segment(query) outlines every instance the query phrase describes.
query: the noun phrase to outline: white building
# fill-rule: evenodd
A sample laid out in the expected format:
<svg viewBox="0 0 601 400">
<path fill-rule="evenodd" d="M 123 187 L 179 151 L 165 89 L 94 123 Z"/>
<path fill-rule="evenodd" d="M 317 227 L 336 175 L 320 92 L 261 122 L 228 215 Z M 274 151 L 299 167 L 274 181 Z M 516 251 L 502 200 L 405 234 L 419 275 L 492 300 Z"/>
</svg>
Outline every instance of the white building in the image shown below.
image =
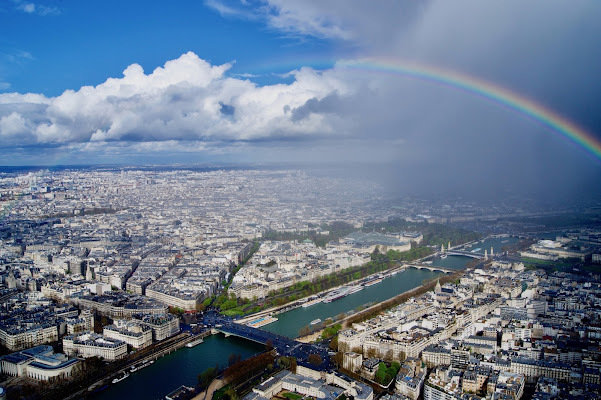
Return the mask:
<svg viewBox="0 0 601 400">
<path fill-rule="evenodd" d="M 26 376 L 32 379 L 51 382 L 57 379 L 62 379 L 71 377 L 80 360 L 67 358 L 64 354 L 54 353 L 51 346 L 41 345 L 36 347 L 10 354 L 0 357 L 0 372 L 7 375 L 17 377 L 22 376 Z"/>
<path fill-rule="evenodd" d="M 120 340 L 107 338 L 105 336 L 90 332 L 85 332 L 78 335 L 71 335 L 63 337 L 63 351 L 68 355 L 86 358 L 93 357 L 100 357 L 106 360 L 111 361 L 123 358 L 127 355 L 127 344 Z"/>
</svg>

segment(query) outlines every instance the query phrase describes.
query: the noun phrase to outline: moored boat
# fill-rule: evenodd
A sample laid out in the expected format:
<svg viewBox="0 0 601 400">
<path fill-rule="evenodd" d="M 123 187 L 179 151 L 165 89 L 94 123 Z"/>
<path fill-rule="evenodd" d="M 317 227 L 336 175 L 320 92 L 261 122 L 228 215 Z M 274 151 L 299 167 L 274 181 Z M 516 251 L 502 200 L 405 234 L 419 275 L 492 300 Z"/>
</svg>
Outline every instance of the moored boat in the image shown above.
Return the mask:
<svg viewBox="0 0 601 400">
<path fill-rule="evenodd" d="M 370 279 L 363 284 L 364 287 L 369 287 L 377 284 L 381 282 L 382 282 L 383 278 L 379 277 L 375 277 L 375 278 Z"/>
<path fill-rule="evenodd" d="M 317 298 L 317 299 L 312 300 L 302 304 L 302 307 L 305 308 L 306 308 L 319 303 L 323 301 L 322 300 L 321 298 Z"/>
<path fill-rule="evenodd" d="M 112 380 L 113 385 L 114 384 L 119 382 L 129 377 L 130 375 L 127 371 L 124 372 Z"/>
<path fill-rule="evenodd" d="M 201 343 L 203 343 L 203 338 L 200 338 L 186 344 L 186 347 L 191 348 Z"/>
</svg>

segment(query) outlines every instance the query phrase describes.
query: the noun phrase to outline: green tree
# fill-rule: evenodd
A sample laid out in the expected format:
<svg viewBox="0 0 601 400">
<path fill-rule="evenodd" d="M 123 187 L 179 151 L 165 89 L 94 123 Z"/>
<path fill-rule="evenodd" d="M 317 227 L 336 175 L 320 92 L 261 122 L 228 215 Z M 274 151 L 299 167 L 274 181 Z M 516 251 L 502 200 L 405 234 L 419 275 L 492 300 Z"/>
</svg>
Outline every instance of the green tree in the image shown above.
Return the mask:
<svg viewBox="0 0 601 400">
<path fill-rule="evenodd" d="M 313 365 L 316 366 L 320 365 L 322 362 L 323 361 L 320 355 L 316 354 L 310 354 L 307 359 L 308 362 Z"/>
</svg>

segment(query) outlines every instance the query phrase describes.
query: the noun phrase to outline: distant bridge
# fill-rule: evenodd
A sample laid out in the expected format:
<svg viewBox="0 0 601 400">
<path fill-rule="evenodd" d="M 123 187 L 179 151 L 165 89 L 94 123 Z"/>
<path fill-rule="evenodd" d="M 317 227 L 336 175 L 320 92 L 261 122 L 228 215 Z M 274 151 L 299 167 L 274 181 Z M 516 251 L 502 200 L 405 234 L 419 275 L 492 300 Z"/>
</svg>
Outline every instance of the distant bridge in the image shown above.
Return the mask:
<svg viewBox="0 0 601 400">
<path fill-rule="evenodd" d="M 451 269 L 438 266 L 429 264 L 407 264 L 407 267 L 410 268 L 421 269 L 419 270 L 424 269 L 436 272 L 437 271 L 445 273 L 453 273 L 459 271 L 455 269 Z"/>
<path fill-rule="evenodd" d="M 473 258 L 478 259 L 485 259 L 485 255 L 481 253 L 464 251 L 456 250 L 452 250 L 450 251 L 446 251 L 446 254 L 449 255 L 464 256 Z"/>
</svg>

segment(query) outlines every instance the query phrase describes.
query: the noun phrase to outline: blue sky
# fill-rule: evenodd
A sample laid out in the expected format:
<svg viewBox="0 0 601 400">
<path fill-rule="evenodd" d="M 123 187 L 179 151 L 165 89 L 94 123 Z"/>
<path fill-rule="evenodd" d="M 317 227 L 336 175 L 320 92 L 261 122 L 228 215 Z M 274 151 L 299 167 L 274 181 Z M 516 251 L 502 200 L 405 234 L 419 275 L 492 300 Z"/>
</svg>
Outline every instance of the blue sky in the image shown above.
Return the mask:
<svg viewBox="0 0 601 400">
<path fill-rule="evenodd" d="M 291 36 L 267 27 L 261 21 L 241 18 L 226 18 L 200 1 L 157 2 L 129 1 L 75 1 L 13 2 L 9 0 L 2 3 L 0 31 L 0 76 L 5 84 L 4 92 L 33 92 L 55 97 L 67 89 L 77 90 L 82 86 L 100 84 L 110 77 L 118 77 L 129 64 L 138 63 L 148 72 L 190 50 L 215 65 L 235 61 L 231 73 L 263 75 L 255 78 L 263 84 L 282 79 L 274 75 L 307 65 L 321 68 L 331 66 L 338 51 L 331 40 L 309 36 Z M 29 12 L 25 11 L 27 4 L 36 4 Z"/>
<path fill-rule="evenodd" d="M 459 183 L 448 176 L 467 177 L 475 183 L 519 181 L 521 185 L 554 185 L 558 180 L 583 188 L 601 180 L 601 161 L 556 133 L 515 112 L 451 88 L 393 75 L 346 69 L 341 61 L 371 60 L 414 61 L 486 80 L 529 98 L 567 118 L 598 137 L 601 131 L 601 52 L 597 49 L 601 38 L 601 3 L 597 0 L 548 0 L 483 2 L 479 0 L 381 0 L 376 3 L 365 0 L 181 0 L 176 2 L 41 0 L 5 0 L 0 3 L 0 165 L 39 165 L 109 163 L 146 163 L 273 162 L 386 164 L 390 171 L 421 171 L 406 178 L 424 182 Z"/>
</svg>

